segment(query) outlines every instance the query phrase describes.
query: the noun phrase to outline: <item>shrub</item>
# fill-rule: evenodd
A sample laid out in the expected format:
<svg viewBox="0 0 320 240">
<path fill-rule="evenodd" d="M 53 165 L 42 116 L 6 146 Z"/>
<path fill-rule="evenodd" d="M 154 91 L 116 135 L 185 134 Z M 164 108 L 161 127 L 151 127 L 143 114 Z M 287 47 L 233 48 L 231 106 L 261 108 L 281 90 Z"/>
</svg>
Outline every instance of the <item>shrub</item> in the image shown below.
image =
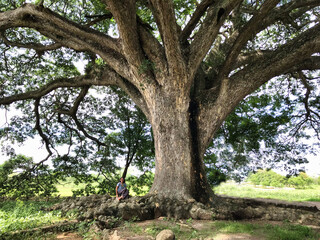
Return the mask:
<svg viewBox="0 0 320 240">
<path fill-rule="evenodd" d="M 286 185 L 287 181 L 286 177 L 282 176 L 283 175 L 278 174 L 271 170 L 258 170 L 258 172 L 253 174 L 250 174 L 248 178 L 248 182 L 249 181 L 256 185 L 271 186 L 278 187 L 282 187 Z"/>
<path fill-rule="evenodd" d="M 306 188 L 313 184 L 314 180 L 307 175 L 306 173 L 302 172 L 297 176 L 292 176 L 289 178 L 287 178 L 279 174 L 278 174 L 271 170 L 258 170 L 258 172 L 250 174 L 247 179 L 250 182 L 256 185 L 280 187 L 288 186 L 296 188 Z"/>
<path fill-rule="evenodd" d="M 297 176 L 289 178 L 288 183 L 291 186 L 297 188 L 305 188 L 311 185 L 313 182 L 312 178 L 309 177 L 306 173 L 302 172 Z"/>
</svg>

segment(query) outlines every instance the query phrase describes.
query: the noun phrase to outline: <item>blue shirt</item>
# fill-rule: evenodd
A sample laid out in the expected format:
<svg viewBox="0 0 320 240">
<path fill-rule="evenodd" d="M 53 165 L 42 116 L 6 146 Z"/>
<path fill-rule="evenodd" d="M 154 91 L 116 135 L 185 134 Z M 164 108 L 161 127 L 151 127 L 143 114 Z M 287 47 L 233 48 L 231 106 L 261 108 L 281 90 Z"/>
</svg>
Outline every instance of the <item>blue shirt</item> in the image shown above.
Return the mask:
<svg viewBox="0 0 320 240">
<path fill-rule="evenodd" d="M 118 187 L 117 191 L 120 192 L 127 187 L 125 182 L 124 184 L 123 182 L 123 186 L 120 181 L 119 183 L 118 181 L 117 186 Z"/>
</svg>

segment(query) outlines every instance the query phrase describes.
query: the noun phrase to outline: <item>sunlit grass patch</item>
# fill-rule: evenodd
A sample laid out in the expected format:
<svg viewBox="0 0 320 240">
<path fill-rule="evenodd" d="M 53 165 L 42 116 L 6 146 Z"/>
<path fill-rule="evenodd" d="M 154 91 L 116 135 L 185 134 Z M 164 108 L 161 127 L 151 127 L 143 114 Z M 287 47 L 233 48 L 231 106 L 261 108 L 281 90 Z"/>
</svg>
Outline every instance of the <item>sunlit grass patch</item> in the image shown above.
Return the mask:
<svg viewBox="0 0 320 240">
<path fill-rule="evenodd" d="M 254 224 L 242 222 L 224 221 L 216 221 L 214 224 L 216 234 L 222 233 L 229 234 L 245 233 L 249 234 L 253 236 L 263 236 L 263 239 L 278 240 L 319 240 L 320 234 L 311 229 L 310 227 L 291 224 L 282 224 L 276 225 L 266 224 L 260 225 L 262 224 Z"/>
<path fill-rule="evenodd" d="M 85 187 L 85 184 L 83 183 L 81 183 L 77 185 L 73 182 L 75 182 L 73 178 L 70 177 L 65 180 L 66 181 L 61 181 L 60 183 L 56 185 L 58 191 L 58 195 L 60 195 L 60 197 L 66 197 L 73 196 L 73 190 L 78 190 Z"/>
<path fill-rule="evenodd" d="M 253 186 L 233 183 L 224 183 L 219 186 L 215 187 L 214 190 L 217 194 L 222 194 L 230 196 L 240 197 L 257 198 L 264 198 L 284 200 L 291 201 L 320 201 L 320 186 L 315 185 L 310 189 L 296 189 L 278 188 L 280 189 L 275 188 L 273 189 L 257 188 Z"/>
<path fill-rule="evenodd" d="M 47 212 L 42 210 L 42 208 L 52 205 L 54 203 L 45 202 L 27 201 L 25 202 L 17 200 L 19 201 L 7 201 L 0 204 L 0 233 L 5 233 L 20 230 L 35 228 L 40 226 L 47 225 L 63 220 L 60 211 L 53 211 Z"/>
<path fill-rule="evenodd" d="M 220 221 L 222 222 L 215 222 L 215 224 L 214 225 L 218 232 L 225 233 L 252 233 L 260 227 L 257 225 L 252 224 L 248 223 L 232 222 L 226 222 Z"/>
<path fill-rule="evenodd" d="M 265 232 L 267 232 L 268 239 L 287 240 L 299 240 L 303 239 L 314 240 L 318 240 L 320 237 L 320 235 L 316 233 L 310 228 L 306 226 L 294 225 L 284 224 L 286 225 L 280 226 L 267 225 L 266 228 Z"/>
</svg>

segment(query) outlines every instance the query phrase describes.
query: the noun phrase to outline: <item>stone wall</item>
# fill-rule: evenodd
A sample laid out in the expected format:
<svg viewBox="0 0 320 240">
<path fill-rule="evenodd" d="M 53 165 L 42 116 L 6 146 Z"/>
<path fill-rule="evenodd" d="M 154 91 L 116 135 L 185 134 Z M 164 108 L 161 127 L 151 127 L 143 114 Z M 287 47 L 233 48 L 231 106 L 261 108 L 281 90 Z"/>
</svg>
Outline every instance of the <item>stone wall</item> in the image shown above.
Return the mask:
<svg viewBox="0 0 320 240">
<path fill-rule="evenodd" d="M 64 212 L 72 210 L 78 213 L 78 220 L 87 220 L 94 219 L 99 222 L 105 227 L 112 228 L 116 223 L 117 219 L 128 220 L 143 220 L 154 219 L 162 216 L 177 219 L 186 219 L 190 218 L 208 220 L 232 220 L 255 219 L 277 221 L 286 221 L 308 225 L 320 225 L 320 203 L 313 203 L 291 202 L 263 199 L 259 199 L 239 198 L 223 196 L 216 196 L 215 200 L 210 204 L 205 205 L 192 199 L 183 199 L 165 198 L 160 196 L 154 195 L 139 197 L 133 197 L 127 200 L 119 201 L 107 195 L 91 195 L 91 196 L 69 199 L 52 207 L 51 210 L 56 209 L 60 209 Z"/>
<path fill-rule="evenodd" d="M 239 198 L 224 196 L 219 196 L 215 201 L 219 201 L 216 206 L 214 210 L 217 219 L 233 219 L 237 220 L 248 219 L 256 219 L 276 221 L 286 221 L 308 225 L 315 225 L 320 226 L 320 203 L 314 202 L 290 202 L 277 200 L 265 199 L 261 199 Z"/>
</svg>

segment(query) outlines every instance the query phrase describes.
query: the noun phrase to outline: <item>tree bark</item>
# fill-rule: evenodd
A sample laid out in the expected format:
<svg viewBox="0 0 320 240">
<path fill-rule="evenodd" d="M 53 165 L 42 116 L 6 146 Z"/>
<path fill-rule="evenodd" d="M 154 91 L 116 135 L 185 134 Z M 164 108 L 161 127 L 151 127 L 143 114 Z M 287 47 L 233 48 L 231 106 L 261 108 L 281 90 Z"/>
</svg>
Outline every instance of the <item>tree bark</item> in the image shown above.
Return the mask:
<svg viewBox="0 0 320 240">
<path fill-rule="evenodd" d="M 205 203 L 213 200 L 214 193 L 207 182 L 206 175 L 204 169 L 203 158 L 200 153 L 197 133 L 196 114 L 196 104 L 192 102 L 189 98 L 180 98 L 178 92 L 161 96 L 163 97 L 156 98 L 154 110 L 151 119 L 155 143 L 156 165 L 154 182 L 150 192 L 151 193 L 172 197 L 188 199 L 192 198 L 198 201 Z"/>
</svg>

